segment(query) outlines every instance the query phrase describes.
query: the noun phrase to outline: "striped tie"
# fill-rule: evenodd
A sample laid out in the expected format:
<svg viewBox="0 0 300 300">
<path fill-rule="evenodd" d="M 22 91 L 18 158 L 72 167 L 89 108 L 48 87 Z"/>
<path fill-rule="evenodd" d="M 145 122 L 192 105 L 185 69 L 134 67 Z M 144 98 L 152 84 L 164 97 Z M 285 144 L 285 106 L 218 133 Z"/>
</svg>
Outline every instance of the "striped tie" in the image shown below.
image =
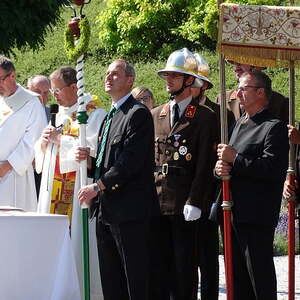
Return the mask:
<svg viewBox="0 0 300 300">
<path fill-rule="evenodd" d="M 101 143 L 98 152 L 98 154 L 96 162 L 96 167 L 99 168 L 100 168 L 103 158 L 107 140 L 107 138 L 112 119 L 117 109 L 113 106 L 107 116 L 104 126 L 103 134 L 101 139 Z"/>
</svg>

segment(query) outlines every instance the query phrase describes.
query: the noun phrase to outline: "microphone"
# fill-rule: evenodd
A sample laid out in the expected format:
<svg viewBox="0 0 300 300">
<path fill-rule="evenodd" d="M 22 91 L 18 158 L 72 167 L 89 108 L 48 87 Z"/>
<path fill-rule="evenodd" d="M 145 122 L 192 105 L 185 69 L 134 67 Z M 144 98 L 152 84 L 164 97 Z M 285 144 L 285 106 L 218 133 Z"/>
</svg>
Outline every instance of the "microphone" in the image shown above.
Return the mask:
<svg viewBox="0 0 300 300">
<path fill-rule="evenodd" d="M 56 119 L 56 115 L 58 112 L 59 108 L 58 104 L 51 104 L 50 107 L 51 123 L 51 125 L 55 127 Z"/>
</svg>

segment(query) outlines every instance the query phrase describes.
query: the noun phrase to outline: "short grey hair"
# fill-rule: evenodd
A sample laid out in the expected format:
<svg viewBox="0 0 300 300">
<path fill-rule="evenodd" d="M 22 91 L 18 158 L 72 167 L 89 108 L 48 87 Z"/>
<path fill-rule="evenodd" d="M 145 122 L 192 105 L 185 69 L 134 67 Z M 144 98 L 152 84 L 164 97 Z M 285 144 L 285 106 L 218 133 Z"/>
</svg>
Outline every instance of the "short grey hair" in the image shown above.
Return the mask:
<svg viewBox="0 0 300 300">
<path fill-rule="evenodd" d="M 50 80 L 55 79 L 62 79 L 67 86 L 68 84 L 68 86 L 74 83 L 77 83 L 76 72 L 77 71 L 73 68 L 69 66 L 63 66 L 53 72 L 50 76 Z"/>
<path fill-rule="evenodd" d="M 28 88 L 32 87 L 33 83 L 35 79 L 39 79 L 41 81 L 47 82 L 50 87 L 51 84 L 49 78 L 46 76 L 38 74 L 39 75 L 34 75 L 28 78 L 27 82 L 27 86 Z"/>
<path fill-rule="evenodd" d="M 0 55 L 0 68 L 4 70 L 5 72 L 10 73 L 15 71 L 15 68 L 13 62 L 8 58 L 2 55 Z"/>
<path fill-rule="evenodd" d="M 118 59 L 113 62 L 120 62 L 124 64 L 124 70 L 126 75 L 132 77 L 136 78 L 135 77 L 136 75 L 135 70 L 132 64 L 131 64 L 127 61 L 123 59 Z"/>
</svg>

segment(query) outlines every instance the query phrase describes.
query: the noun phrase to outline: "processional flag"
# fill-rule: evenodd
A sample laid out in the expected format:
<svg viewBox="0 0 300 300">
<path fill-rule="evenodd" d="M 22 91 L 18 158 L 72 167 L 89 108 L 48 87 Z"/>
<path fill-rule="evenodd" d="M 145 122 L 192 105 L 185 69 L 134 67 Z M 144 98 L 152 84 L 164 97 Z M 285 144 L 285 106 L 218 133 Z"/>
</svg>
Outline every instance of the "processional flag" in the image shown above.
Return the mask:
<svg viewBox="0 0 300 300">
<path fill-rule="evenodd" d="M 271 67 L 284 65 L 289 67 L 289 61 L 295 61 L 300 60 L 300 7 L 253 6 L 249 5 L 222 4 L 220 8 L 220 23 L 219 28 L 218 51 L 222 53 L 226 58 L 241 63 L 259 66 L 267 66 Z"/>
</svg>

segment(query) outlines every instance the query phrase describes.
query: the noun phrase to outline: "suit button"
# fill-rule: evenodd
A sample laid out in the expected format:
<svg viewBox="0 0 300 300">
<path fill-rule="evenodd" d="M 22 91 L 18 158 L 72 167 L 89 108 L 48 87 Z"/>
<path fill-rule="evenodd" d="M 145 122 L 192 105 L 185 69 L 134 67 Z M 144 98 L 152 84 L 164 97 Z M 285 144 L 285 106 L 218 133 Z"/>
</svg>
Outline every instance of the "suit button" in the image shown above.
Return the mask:
<svg viewBox="0 0 300 300">
<path fill-rule="evenodd" d="M 116 189 L 114 185 L 112 188 L 112 190 L 115 190 Z"/>
<path fill-rule="evenodd" d="M 170 153 L 169 149 L 168 151 L 167 149 L 165 152 L 166 155 L 169 155 Z"/>
<path fill-rule="evenodd" d="M 118 184 L 115 184 L 115 188 L 118 188 L 119 187 Z"/>
</svg>

